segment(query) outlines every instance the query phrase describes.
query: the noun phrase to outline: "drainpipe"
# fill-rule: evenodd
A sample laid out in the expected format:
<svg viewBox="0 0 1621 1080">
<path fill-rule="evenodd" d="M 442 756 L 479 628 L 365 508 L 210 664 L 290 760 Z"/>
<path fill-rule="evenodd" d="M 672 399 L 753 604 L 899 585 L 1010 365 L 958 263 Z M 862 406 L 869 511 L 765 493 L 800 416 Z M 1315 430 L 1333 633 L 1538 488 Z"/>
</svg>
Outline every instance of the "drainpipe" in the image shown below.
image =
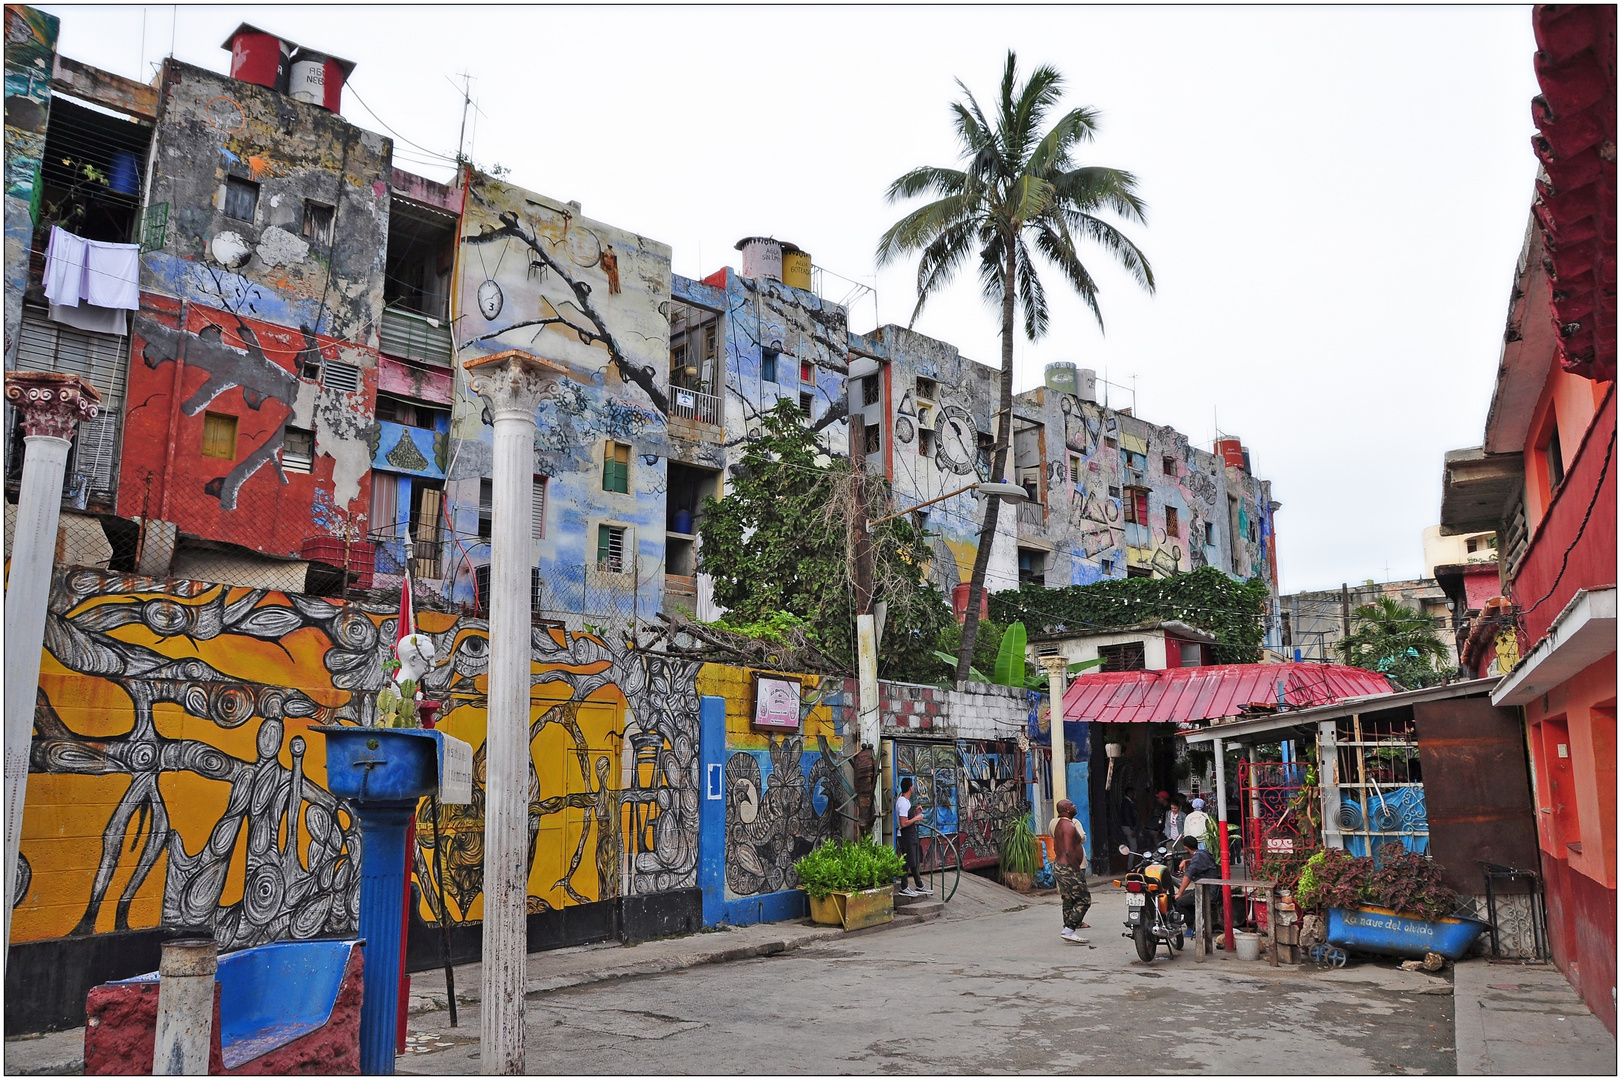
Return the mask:
<svg viewBox="0 0 1621 1080">
<path fill-rule="evenodd" d="M 182 299 L 168 421 L 167 438 L 159 506 L 158 521 L 168 521 L 168 512 L 170 488 L 176 449 L 178 423 L 181 405 L 187 348 L 187 333 L 189 302 Z"/>
<path fill-rule="evenodd" d="M 59 524 L 66 463 L 74 431 L 81 420 L 95 419 L 99 412 L 99 395 L 89 383 L 77 375 L 29 372 L 5 372 L 4 397 L 18 409 L 25 434 L 25 450 L 4 607 L 4 664 L 3 727 L 5 807 L 5 836 L 2 904 L 4 944 L 9 948 L 41 659 Z"/>
<path fill-rule="evenodd" d="M 561 365 L 514 350 L 466 361 L 473 392 L 490 399 L 494 418 L 487 728 L 487 792 L 485 830 L 481 1035 L 481 1069 L 485 1074 L 516 1075 L 525 1073 L 525 1015 L 528 781 L 531 659 L 528 568 L 531 554 L 532 473 L 537 408 L 565 370 Z M 391 964 L 395 958 L 385 955 L 378 962 Z"/>
</svg>

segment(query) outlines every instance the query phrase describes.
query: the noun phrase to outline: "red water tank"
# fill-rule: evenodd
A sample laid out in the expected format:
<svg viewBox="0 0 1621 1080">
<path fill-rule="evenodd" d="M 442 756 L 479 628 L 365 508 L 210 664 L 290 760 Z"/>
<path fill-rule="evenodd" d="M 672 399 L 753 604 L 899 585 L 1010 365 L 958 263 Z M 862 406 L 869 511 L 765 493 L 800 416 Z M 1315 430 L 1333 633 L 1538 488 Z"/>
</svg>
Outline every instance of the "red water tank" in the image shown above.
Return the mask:
<svg viewBox="0 0 1621 1080">
<path fill-rule="evenodd" d="M 955 616 L 959 624 L 965 620 L 970 589 L 970 583 L 964 582 L 953 587 L 952 594 L 952 602 Z M 980 619 L 988 619 L 988 590 L 982 590 L 980 615 Z"/>
<path fill-rule="evenodd" d="M 222 46 L 231 52 L 230 76 L 235 78 L 286 93 L 292 44 L 276 36 L 245 23 L 237 28 Z"/>
<path fill-rule="evenodd" d="M 353 70 L 353 63 L 312 50 L 301 47 L 294 52 L 290 62 L 287 93 L 296 100 L 321 106 L 332 112 L 340 111 L 343 85 L 349 72 Z"/>
<path fill-rule="evenodd" d="M 1239 439 L 1221 439 L 1216 442 L 1216 452 L 1222 456 L 1225 465 L 1242 469 L 1245 467 L 1243 448 Z"/>
</svg>

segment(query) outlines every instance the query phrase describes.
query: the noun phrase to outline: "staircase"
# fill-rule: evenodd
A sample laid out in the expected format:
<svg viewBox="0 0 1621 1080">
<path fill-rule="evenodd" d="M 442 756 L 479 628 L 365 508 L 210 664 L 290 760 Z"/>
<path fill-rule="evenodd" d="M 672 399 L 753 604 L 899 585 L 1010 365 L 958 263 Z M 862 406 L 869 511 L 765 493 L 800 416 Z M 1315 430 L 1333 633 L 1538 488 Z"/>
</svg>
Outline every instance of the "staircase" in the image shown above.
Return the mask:
<svg viewBox="0 0 1621 1080">
<path fill-rule="evenodd" d="M 929 921 L 941 917 L 960 880 L 960 855 L 954 838 L 920 822 L 919 827 L 932 840 L 931 850 L 925 860 L 929 867 L 921 871 L 924 885 L 933 891 L 925 896 L 901 896 L 901 884 L 895 885 L 895 923 L 901 925 Z"/>
<path fill-rule="evenodd" d="M 900 887 L 896 886 L 894 924 L 898 926 L 924 922 L 940 918 L 945 911 L 945 902 L 936 895 L 916 896 L 917 897 L 900 895 Z"/>
</svg>

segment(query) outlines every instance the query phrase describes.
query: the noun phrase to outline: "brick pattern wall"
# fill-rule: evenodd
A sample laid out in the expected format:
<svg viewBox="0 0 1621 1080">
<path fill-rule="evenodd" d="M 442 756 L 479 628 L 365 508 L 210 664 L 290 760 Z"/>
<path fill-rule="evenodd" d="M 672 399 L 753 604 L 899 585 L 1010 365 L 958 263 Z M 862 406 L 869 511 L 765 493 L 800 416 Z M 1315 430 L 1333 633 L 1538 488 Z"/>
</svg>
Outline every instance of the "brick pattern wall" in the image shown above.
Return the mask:
<svg viewBox="0 0 1621 1080">
<path fill-rule="evenodd" d="M 969 683 L 963 691 L 949 690 L 934 686 L 880 681 L 879 688 L 882 732 L 884 736 L 936 737 L 946 739 L 1011 739 L 1027 724 L 1032 708 L 1029 692 L 1021 688 Z"/>
</svg>

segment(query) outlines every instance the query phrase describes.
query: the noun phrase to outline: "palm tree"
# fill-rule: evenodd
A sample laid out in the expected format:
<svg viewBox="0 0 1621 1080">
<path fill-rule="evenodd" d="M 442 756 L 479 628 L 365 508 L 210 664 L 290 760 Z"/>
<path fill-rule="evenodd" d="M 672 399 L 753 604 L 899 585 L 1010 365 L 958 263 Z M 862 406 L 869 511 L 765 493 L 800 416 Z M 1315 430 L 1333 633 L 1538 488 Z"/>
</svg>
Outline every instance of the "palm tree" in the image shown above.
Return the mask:
<svg viewBox="0 0 1621 1080">
<path fill-rule="evenodd" d="M 1346 664 L 1383 673 L 1410 688 L 1418 688 L 1438 682 L 1444 674 L 1435 667 L 1437 662 L 1444 664 L 1451 658 L 1448 648 L 1436 635 L 1434 624 L 1429 617 L 1387 596 L 1379 596 L 1373 603 L 1356 608 L 1352 615 L 1358 622 L 1357 630 L 1334 646 Z"/>
<path fill-rule="evenodd" d="M 1056 268 L 1091 310 L 1102 330 L 1097 283 L 1080 258 L 1079 245 L 1088 240 L 1098 245 L 1151 293 L 1154 288 L 1152 269 L 1135 244 L 1099 214 L 1143 223 L 1145 206 L 1136 193 L 1136 177 L 1119 169 L 1075 165 L 1070 154 L 1078 143 L 1092 140 L 1098 113 L 1088 108 L 1072 109 L 1042 134 L 1043 121 L 1061 96 L 1062 77 L 1053 67 L 1041 66 L 1017 89 L 1016 55 L 1010 50 L 1005 63 L 994 125 L 959 79 L 965 99 L 951 106 L 965 169 L 920 166 L 892 182 L 886 197 L 892 203 L 926 194 L 935 199 L 907 214 L 882 236 L 876 253 L 880 266 L 908 253 L 921 252 L 913 324 L 930 296 L 945 287 L 966 259 L 976 256 L 985 300 L 1000 305 L 1002 354 L 999 410 L 991 479 L 1002 480 L 1011 439 L 1015 313 L 1022 304 L 1024 333 L 1032 342 L 1044 335 L 1050 325 L 1047 297 L 1037 273 L 1031 246 Z M 957 681 L 966 680 L 977 634 L 980 602 L 1001 500 L 988 499 L 972 574 L 956 674 Z"/>
</svg>

